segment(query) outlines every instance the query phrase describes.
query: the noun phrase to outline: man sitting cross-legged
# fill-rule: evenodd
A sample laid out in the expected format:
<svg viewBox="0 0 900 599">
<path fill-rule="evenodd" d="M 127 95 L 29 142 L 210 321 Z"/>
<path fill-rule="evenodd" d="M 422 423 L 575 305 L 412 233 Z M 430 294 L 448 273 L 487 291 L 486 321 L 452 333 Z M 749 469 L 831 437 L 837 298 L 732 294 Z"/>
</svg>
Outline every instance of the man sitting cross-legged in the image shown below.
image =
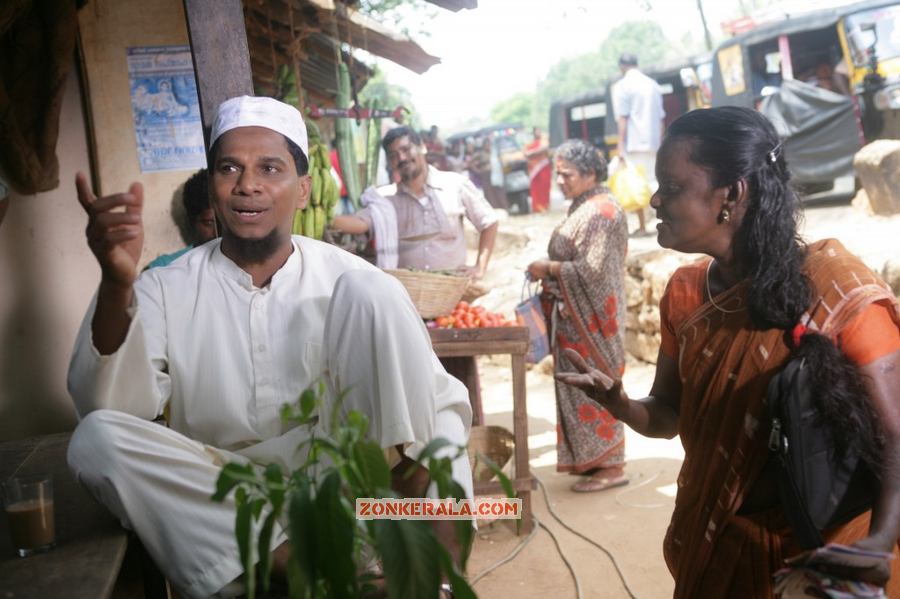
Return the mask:
<svg viewBox="0 0 900 599">
<path fill-rule="evenodd" d="M 222 227 L 222 238 L 192 250 L 171 265 L 136 274 L 143 241 L 141 185 L 134 183 L 128 192 L 95 198 L 83 174 L 77 177 L 78 198 L 88 215 L 87 240 L 103 271 L 100 285 L 79 332 L 69 372 L 69 386 L 80 420 L 69 449 L 69 464 L 79 480 L 127 526 L 135 531 L 163 573 L 184 597 L 215 595 L 243 573 L 234 534 L 234 502 L 210 502 L 220 467 L 231 460 L 277 463 L 293 470 L 303 461 L 294 451 L 307 433 L 305 428 L 288 429 L 278 416 L 282 404 L 296 401 L 300 393 L 323 375 L 330 389 L 349 389 L 344 410 L 357 409 L 370 418 L 369 436 L 386 448 L 400 448 L 407 462 L 437 436 L 464 445 L 472 420 L 465 387 L 445 373 L 431 349 L 428 334 L 405 291 L 396 280 L 343 250 L 290 233 L 294 212 L 305 205 L 310 194 L 306 130 L 298 110 L 270 98 L 234 97 L 221 105 L 210 137 L 209 170 L 214 209 Z M 467 459 L 463 455 L 453 462 L 453 475 L 471 497 L 472 481 Z M 152 422 L 168 405 L 170 429 Z M 274 545 L 282 555 L 286 536 L 279 529 Z"/>
</svg>

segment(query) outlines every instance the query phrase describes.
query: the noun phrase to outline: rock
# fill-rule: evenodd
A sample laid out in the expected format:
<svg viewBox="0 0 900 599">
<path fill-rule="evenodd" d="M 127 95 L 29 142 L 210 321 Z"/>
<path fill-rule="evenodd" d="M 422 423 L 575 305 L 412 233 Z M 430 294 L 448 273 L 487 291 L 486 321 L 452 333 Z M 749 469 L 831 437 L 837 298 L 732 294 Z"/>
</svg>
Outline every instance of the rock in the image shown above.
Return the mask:
<svg viewBox="0 0 900 599">
<path fill-rule="evenodd" d="M 660 314 L 658 305 L 646 305 L 641 311 L 638 317 L 639 325 L 639 331 L 651 335 L 659 334 L 661 325 Z"/>
<path fill-rule="evenodd" d="M 889 259 L 886 263 L 885 263 L 881 273 L 882 277 L 891 288 L 896 296 L 900 297 L 900 259 Z"/>
<path fill-rule="evenodd" d="M 638 305 L 636 309 L 629 309 L 626 311 L 625 328 L 628 330 L 633 330 L 637 331 L 640 327 L 640 305 Z"/>
<path fill-rule="evenodd" d="M 854 167 L 865 190 L 874 214 L 885 215 L 900 213 L 900 140 L 877 140 L 865 146 L 856 153 L 853 161 Z"/>
<path fill-rule="evenodd" d="M 695 261 L 700 256 L 680 253 L 671 250 L 667 250 L 665 254 L 657 259 L 645 264 L 643 271 L 645 281 L 650 281 L 652 302 L 656 306 L 664 293 L 669 280 L 674 272 L 682 265 Z"/>
<path fill-rule="evenodd" d="M 641 305 L 644 301 L 642 286 L 639 279 L 633 276 L 627 275 L 625 279 L 625 291 L 626 307 L 629 308 Z"/>
<path fill-rule="evenodd" d="M 660 340 L 660 321 L 659 304 L 669 280 L 676 269 L 685 264 L 696 260 L 701 257 L 697 255 L 682 254 L 668 249 L 660 249 L 636 253 L 629 256 L 626 262 L 626 287 L 625 348 L 627 353 L 636 359 L 652 363 L 656 363 Z"/>
<path fill-rule="evenodd" d="M 671 250 L 661 249 L 630 253 L 626 259 L 626 267 L 628 274 L 639 278 L 643 278 L 643 270 L 645 265 L 650 262 L 656 261 L 670 253 Z"/>
<path fill-rule="evenodd" d="M 852 207 L 867 215 L 873 215 L 872 207 L 865 189 L 860 189 L 853 198 L 851 202 Z"/>
<path fill-rule="evenodd" d="M 658 352 L 660 344 L 660 338 L 658 334 L 654 335 L 650 335 L 631 330 L 627 330 L 625 336 L 625 348 L 628 353 L 640 360 L 655 364 L 657 360 Z"/>
</svg>

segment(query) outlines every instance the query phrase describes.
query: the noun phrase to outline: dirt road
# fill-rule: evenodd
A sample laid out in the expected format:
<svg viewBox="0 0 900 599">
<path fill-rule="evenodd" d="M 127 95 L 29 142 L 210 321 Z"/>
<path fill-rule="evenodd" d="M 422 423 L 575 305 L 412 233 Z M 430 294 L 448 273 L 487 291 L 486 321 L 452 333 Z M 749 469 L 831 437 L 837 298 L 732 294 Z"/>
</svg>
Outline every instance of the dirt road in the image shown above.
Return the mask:
<svg viewBox="0 0 900 599">
<path fill-rule="evenodd" d="M 569 531 L 553 518 L 540 489 L 534 495 L 535 516 L 558 538 L 559 550 L 549 532 L 541 528 L 515 558 L 478 580 L 474 588 L 481 598 L 576 598 L 576 577 L 583 597 L 612 598 L 629 597 L 613 559 L 636 597 L 647 599 L 671 597 L 673 585 L 661 553 L 662 542 L 674 502 L 675 480 L 684 454 L 679 440 L 649 440 L 626 430 L 627 471 L 630 485 L 603 493 L 575 494 L 568 489 L 575 478 L 555 472 L 556 412 L 552 377 L 536 368 L 528 372 L 529 449 L 532 467 L 545 487 L 553 510 L 566 524 L 608 549 L 609 555 Z M 496 253 L 485 283 L 493 290 L 480 301 L 489 309 L 510 315 L 521 294 L 524 269 L 530 261 L 544 256 L 552 229 L 564 216 L 559 205 L 554 213 L 508 218 L 501 225 Z M 900 257 L 900 216 L 872 218 L 846 205 L 808 206 L 802 231 L 809 240 L 835 236 L 879 272 L 887 259 Z M 512 428 L 511 387 L 508 358 L 484 358 L 480 363 L 487 423 Z M 504 523 L 481 524 L 468 568 L 472 579 L 510 554 L 523 539 Z M 623 384 L 632 397 L 642 397 L 649 391 L 654 371 L 653 366 L 631 359 L 627 366 Z M 658 248 L 655 236 L 630 239 L 629 253 Z M 565 559 L 571 564 L 575 577 L 569 571 Z M 630 230 L 638 224 L 634 218 Z"/>
</svg>

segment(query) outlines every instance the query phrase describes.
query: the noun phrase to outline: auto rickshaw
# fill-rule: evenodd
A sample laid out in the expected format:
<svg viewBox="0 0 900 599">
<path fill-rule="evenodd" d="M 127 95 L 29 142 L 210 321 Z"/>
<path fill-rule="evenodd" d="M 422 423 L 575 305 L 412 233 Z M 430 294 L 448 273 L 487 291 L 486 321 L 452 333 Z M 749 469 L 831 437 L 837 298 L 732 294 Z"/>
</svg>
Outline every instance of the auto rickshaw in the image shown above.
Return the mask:
<svg viewBox="0 0 900 599">
<path fill-rule="evenodd" d="M 482 140 L 489 137 L 491 141 L 491 151 L 494 158 L 498 159 L 502 167 L 503 179 L 502 189 L 506 196 L 509 205 L 518 214 L 526 214 L 530 212 L 529 182 L 526 160 L 519 137 L 523 127 L 518 124 L 496 124 L 476 130 L 457 133 L 447 138 L 448 145 L 469 139 L 474 140 Z"/>
<path fill-rule="evenodd" d="M 881 138 L 900 138 L 900 1 L 869 0 L 848 5 L 790 15 L 756 27 L 721 44 L 713 55 L 712 106 L 735 105 L 756 108 L 772 120 L 782 138 L 794 180 L 809 192 L 830 189 L 839 177 L 853 177 L 852 157 L 864 143 Z"/>
</svg>

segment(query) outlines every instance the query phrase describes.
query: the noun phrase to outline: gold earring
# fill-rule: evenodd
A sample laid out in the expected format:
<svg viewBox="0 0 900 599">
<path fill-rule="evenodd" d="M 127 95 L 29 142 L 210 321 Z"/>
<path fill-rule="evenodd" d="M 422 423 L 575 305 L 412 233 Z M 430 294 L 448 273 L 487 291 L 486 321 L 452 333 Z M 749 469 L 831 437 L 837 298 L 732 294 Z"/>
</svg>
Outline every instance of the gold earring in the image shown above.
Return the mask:
<svg viewBox="0 0 900 599">
<path fill-rule="evenodd" d="M 720 214 L 720 221 L 724 223 L 726 223 L 730 221 L 730 212 L 728 208 L 723 208 Z"/>
</svg>

